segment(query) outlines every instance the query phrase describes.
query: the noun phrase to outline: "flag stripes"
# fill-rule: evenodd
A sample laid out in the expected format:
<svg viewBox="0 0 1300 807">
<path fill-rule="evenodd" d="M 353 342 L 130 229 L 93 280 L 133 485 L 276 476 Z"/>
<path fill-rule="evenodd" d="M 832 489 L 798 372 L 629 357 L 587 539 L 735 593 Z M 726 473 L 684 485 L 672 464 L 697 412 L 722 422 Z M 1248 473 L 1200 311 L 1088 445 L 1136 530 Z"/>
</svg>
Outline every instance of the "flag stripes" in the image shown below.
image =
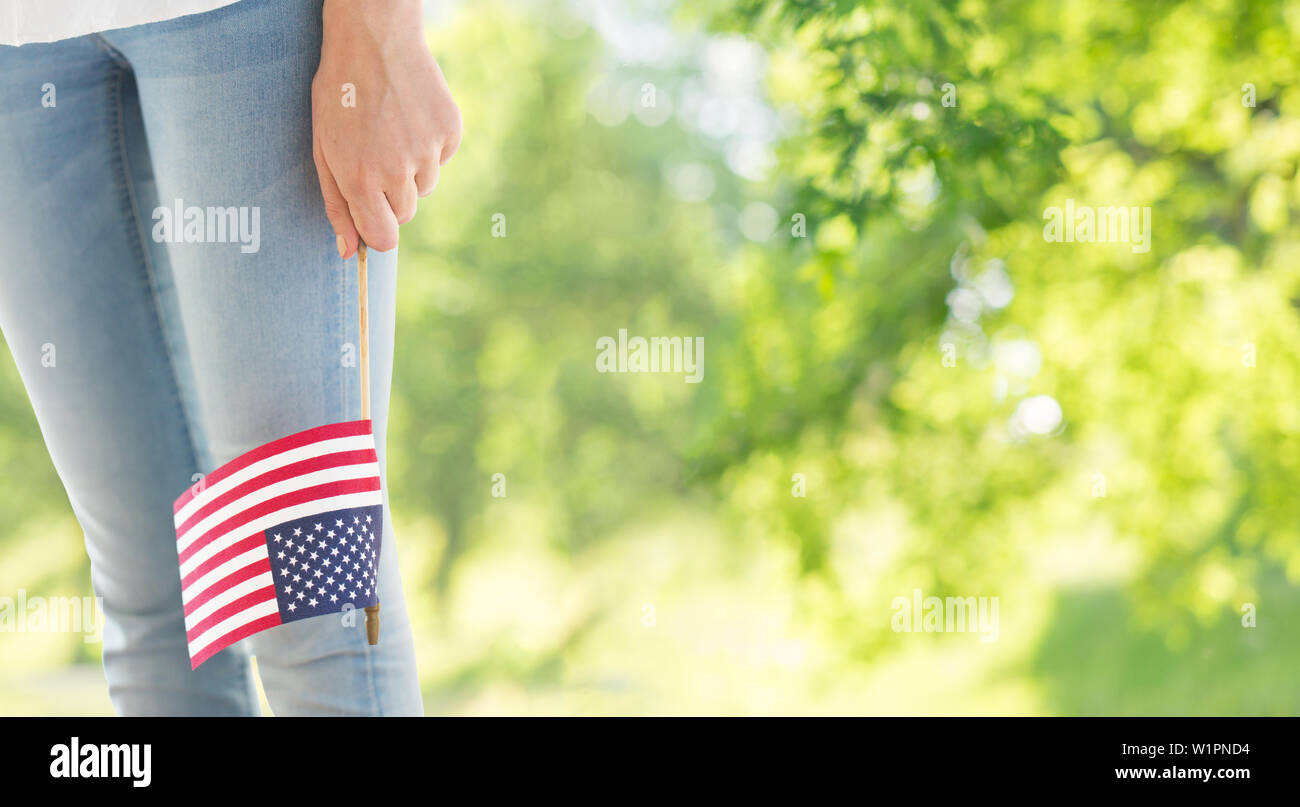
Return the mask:
<svg viewBox="0 0 1300 807">
<path fill-rule="evenodd" d="M 282 622 L 266 531 L 296 519 L 382 503 L 379 467 L 370 420 L 324 425 L 266 444 L 222 466 L 175 500 L 174 514 L 187 639 L 193 668 L 237 640 Z"/>
</svg>

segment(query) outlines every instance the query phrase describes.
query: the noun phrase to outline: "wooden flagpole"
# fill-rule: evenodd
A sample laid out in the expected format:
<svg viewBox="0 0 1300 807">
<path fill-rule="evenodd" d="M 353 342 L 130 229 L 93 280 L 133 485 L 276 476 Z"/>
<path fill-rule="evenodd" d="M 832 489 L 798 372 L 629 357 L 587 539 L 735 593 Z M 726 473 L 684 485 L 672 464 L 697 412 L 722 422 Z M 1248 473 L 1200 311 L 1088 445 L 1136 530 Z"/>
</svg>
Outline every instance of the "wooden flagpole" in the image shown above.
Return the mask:
<svg viewBox="0 0 1300 807">
<path fill-rule="evenodd" d="M 359 241 L 357 256 L 358 260 L 358 289 L 359 313 L 361 416 L 363 420 L 371 420 L 369 342 L 368 301 L 367 248 L 363 241 Z M 378 645 L 380 622 L 379 614 L 380 605 L 377 599 L 376 604 L 365 608 L 365 621 L 368 644 Z M 378 569 L 376 569 L 375 580 L 377 598 Z"/>
</svg>

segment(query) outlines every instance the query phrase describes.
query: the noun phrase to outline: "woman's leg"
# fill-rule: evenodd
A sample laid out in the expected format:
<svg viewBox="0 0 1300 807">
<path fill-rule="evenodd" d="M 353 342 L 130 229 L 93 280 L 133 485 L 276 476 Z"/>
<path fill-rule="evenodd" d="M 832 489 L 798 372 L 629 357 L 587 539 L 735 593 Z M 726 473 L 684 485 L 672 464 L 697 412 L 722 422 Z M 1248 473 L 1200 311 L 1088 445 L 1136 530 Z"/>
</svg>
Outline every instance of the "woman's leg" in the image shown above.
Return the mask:
<svg viewBox="0 0 1300 807">
<path fill-rule="evenodd" d="M 193 370 L 201 469 L 205 472 L 261 444 L 303 429 L 360 417 L 356 265 L 340 260 L 321 200 L 312 157 L 310 91 L 320 52 L 320 0 L 246 0 L 214 12 L 103 34 L 104 38 L 132 64 L 137 78 L 161 207 L 202 208 L 204 223 L 197 242 L 166 243 Z M 383 628 L 379 645 L 368 646 L 360 615 L 311 618 L 276 627 L 249 639 L 271 707 L 277 714 L 419 714 L 422 710 L 410 628 L 405 611 L 390 518 L 385 518 L 379 577 Z M 369 265 L 373 420 L 383 468 L 394 324 L 396 252 L 371 254 Z M 223 233 L 207 223 L 228 222 Z M 156 223 L 152 236 L 168 236 Z"/>
<path fill-rule="evenodd" d="M 198 461 L 177 378 L 185 373 L 183 339 L 173 327 L 176 306 L 164 254 L 147 240 L 150 222 L 138 213 L 153 208 L 155 196 L 134 83 L 128 67 L 92 36 L 51 44 L 0 48 L 0 327 L 21 374 L 54 463 L 85 534 L 95 590 L 104 607 L 103 659 L 111 701 L 121 715 L 256 715 L 258 706 L 247 656 L 232 647 L 193 672 L 189 667 L 171 514 L 171 500 L 189 484 Z"/>
</svg>

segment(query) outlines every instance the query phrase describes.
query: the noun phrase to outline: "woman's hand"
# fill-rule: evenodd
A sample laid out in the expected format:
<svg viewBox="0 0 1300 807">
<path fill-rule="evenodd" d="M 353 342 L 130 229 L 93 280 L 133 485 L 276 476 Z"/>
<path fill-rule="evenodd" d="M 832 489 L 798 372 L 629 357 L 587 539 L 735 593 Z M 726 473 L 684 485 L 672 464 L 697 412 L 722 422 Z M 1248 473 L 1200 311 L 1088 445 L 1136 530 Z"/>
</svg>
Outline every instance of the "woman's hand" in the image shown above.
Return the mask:
<svg viewBox="0 0 1300 807">
<path fill-rule="evenodd" d="M 462 121 L 441 71 L 424 41 L 420 0 L 324 0 L 322 57 L 312 85 L 313 152 L 326 211 L 337 237 L 339 256 L 348 258 L 357 250 L 359 236 L 370 247 L 385 252 L 398 245 L 398 226 L 414 217 L 418 198 L 430 194 L 437 183 L 440 166 L 447 163 L 460 145 Z"/>
</svg>

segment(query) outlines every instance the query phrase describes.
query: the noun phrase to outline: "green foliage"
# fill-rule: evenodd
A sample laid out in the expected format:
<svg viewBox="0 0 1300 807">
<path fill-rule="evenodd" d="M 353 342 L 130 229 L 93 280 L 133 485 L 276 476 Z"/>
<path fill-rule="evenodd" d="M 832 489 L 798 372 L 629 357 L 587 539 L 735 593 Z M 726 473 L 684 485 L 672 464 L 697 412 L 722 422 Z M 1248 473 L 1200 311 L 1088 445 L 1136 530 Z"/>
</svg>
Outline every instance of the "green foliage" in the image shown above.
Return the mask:
<svg viewBox="0 0 1300 807">
<path fill-rule="evenodd" d="M 789 125 L 774 184 L 742 184 L 741 197 L 768 197 L 807 222 L 807 239 L 779 233 L 765 248 L 710 238 L 703 223 L 722 229 L 736 196 L 713 198 L 710 211 L 676 204 L 655 189 L 653 163 L 683 145 L 644 130 L 600 151 L 586 139 L 609 137 L 589 121 L 546 145 L 584 172 L 597 163 L 630 184 L 643 229 L 626 231 L 594 262 L 569 241 L 583 229 L 547 228 L 546 241 L 571 257 L 551 269 L 566 298 L 531 297 L 577 339 L 530 355 L 562 375 L 540 405 L 559 440 L 535 446 L 556 489 L 535 499 L 537 526 L 574 551 L 648 514 L 627 502 L 702 502 L 739 569 L 747 553 L 776 554 L 790 609 L 830 634 L 824 671 L 854 669 L 901 647 L 886 618 L 890 598 L 919 587 L 936 594 L 1020 594 L 1046 634 L 1078 628 L 1065 611 L 1056 618 L 1051 591 L 1114 590 L 1107 629 L 1132 638 L 1135 655 L 1152 637 L 1173 666 L 1218 635 L 1241 636 L 1241 604 L 1252 601 L 1281 621 L 1296 615 L 1295 598 L 1265 596 L 1258 583 L 1278 566 L 1300 579 L 1294 498 L 1285 494 L 1294 475 L 1297 370 L 1293 210 L 1298 200 L 1294 34 L 1300 18 L 1294 5 L 1221 3 L 789 3 L 755 0 L 719 10 L 701 2 L 689 11 L 768 45 L 768 95 Z M 706 334 L 709 381 L 698 391 L 589 375 L 584 343 L 626 321 L 634 332 Z M 1140 254 L 1127 245 L 1048 243 L 1042 213 L 1070 198 L 1082 205 L 1152 207 L 1152 248 Z M 1207 673 L 1194 686 L 1221 690 L 1214 709 L 1294 711 L 1294 693 L 1243 700 L 1232 675 Z M 1065 422 L 1051 435 L 1024 434 L 1012 425 L 1022 400 L 1048 394 L 1062 407 Z M 1188 703 L 1079 699 L 1057 707 L 1085 711 L 1194 708 Z M 602 213 L 596 239 L 616 225 L 592 183 L 558 205 Z M 498 425 L 518 439 L 477 438 L 524 452 L 519 409 Z M 977 317 L 954 317 L 952 292 L 980 294 Z M 535 280 L 513 277 L 495 291 L 490 316 L 506 316 L 512 285 Z M 584 440 L 599 440 L 605 465 L 577 465 Z M 601 277 L 634 255 L 608 299 Z M 791 497 L 792 474 L 808 478 L 809 496 Z M 1016 289 L 1010 306 L 995 297 L 1004 276 Z M 508 247 L 480 240 L 489 264 Z M 941 362 L 943 343 L 956 347 L 956 368 Z M 681 255 L 651 257 L 670 242 L 684 245 Z M 1255 86 L 1256 106 L 1242 105 L 1245 83 Z M 652 322 L 636 314 L 646 308 L 667 313 Z"/>
<path fill-rule="evenodd" d="M 797 109 L 803 126 L 784 146 L 786 176 L 818 234 L 792 250 L 809 274 L 834 271 L 834 298 L 782 317 L 795 332 L 841 298 L 857 312 L 857 335 L 829 358 L 804 351 L 809 375 L 825 362 L 848 369 L 800 426 L 868 432 L 886 425 L 879 447 L 845 474 L 855 485 L 888 487 L 909 513 L 913 573 L 958 590 L 1001 577 L 1048 538 L 1103 533 L 1138 554 L 1133 585 L 1143 617 L 1163 624 L 1175 643 L 1187 640 L 1188 619 L 1211 621 L 1257 596 L 1255 580 L 1271 564 L 1300 579 L 1296 499 L 1286 493 L 1295 477 L 1297 341 L 1294 209 L 1299 199 L 1295 38 L 1300 19 L 1296 4 L 1018 2 L 798 3 L 752 0 L 722 15 L 725 25 L 756 34 L 773 48 L 772 97 Z M 1048 243 L 1043 238 L 1043 212 L 1070 199 L 1082 205 L 1152 207 L 1151 251 L 1137 254 L 1126 245 Z M 1006 310 L 987 304 L 970 323 L 953 318 L 942 304 L 948 289 L 977 289 L 988 266 L 1004 267 L 1017 292 Z M 1004 426 L 1020 400 L 1037 392 L 1053 395 L 1065 412 L 1063 431 L 1047 438 L 1015 439 Z M 1026 339 L 1038 344 L 1042 369 L 1025 378 L 1005 357 Z M 740 424 L 748 442 L 766 442 L 774 433 L 760 424 Z M 938 343 L 949 340 L 959 349 L 956 369 L 942 366 Z M 1104 474 L 1107 495 L 1091 500 L 1094 474 Z M 853 387 L 878 363 L 882 381 Z M 1255 86 L 1255 107 L 1245 106 L 1245 83 Z M 955 105 L 943 106 L 944 84 L 955 89 Z"/>
<path fill-rule="evenodd" d="M 1300 139 L 1296 2 L 805 2 L 692 0 L 677 11 L 676 58 L 619 64 L 598 32 L 557 7 L 475 3 L 430 37 L 467 120 L 464 145 L 403 237 L 389 459 L 392 502 L 430 712 L 1296 713 L 1300 698 L 1286 675 L 1300 660 L 1285 627 L 1300 616 L 1300 503 L 1291 491 L 1300 466 L 1300 326 L 1296 317 Z M 11 370 L 0 395 L 0 459 L 14 481 L 0 496 L 21 518 L 0 528 L 0 570 L 8 587 L 80 573 L 65 505 L 42 451 Z M 728 137 L 702 131 L 691 103 L 709 48 L 742 35 L 767 51 L 763 90 L 783 129 L 770 178 L 743 179 L 731 170 Z M 704 380 L 595 372 L 596 340 L 624 329 L 633 335 L 704 336 Z M 917 589 L 931 595 L 1000 597 L 1000 637 L 893 632 L 891 602 Z M 1152 208 L 1151 247 L 1044 241 L 1045 209 L 1076 204 Z M 668 122 L 650 126 L 628 111 L 647 81 L 678 106 Z M 776 234 L 752 241 L 738 222 L 756 201 L 777 210 Z M 1059 428 L 1026 429 L 1026 400 L 1059 402 Z M 687 199 L 673 177 L 682 165 L 711 178 L 712 193 Z M 50 522 L 67 553 L 38 557 L 32 535 Z M 38 670 L 74 659 L 66 642 L 27 666 Z M 1241 626 L 1243 603 L 1257 607 L 1258 628 Z M 624 107 L 621 117 L 592 114 L 605 102 Z M 493 497 L 493 475 L 504 474 L 506 496 Z M 1255 107 L 1243 106 L 1243 84 L 1255 86 Z"/>
</svg>

